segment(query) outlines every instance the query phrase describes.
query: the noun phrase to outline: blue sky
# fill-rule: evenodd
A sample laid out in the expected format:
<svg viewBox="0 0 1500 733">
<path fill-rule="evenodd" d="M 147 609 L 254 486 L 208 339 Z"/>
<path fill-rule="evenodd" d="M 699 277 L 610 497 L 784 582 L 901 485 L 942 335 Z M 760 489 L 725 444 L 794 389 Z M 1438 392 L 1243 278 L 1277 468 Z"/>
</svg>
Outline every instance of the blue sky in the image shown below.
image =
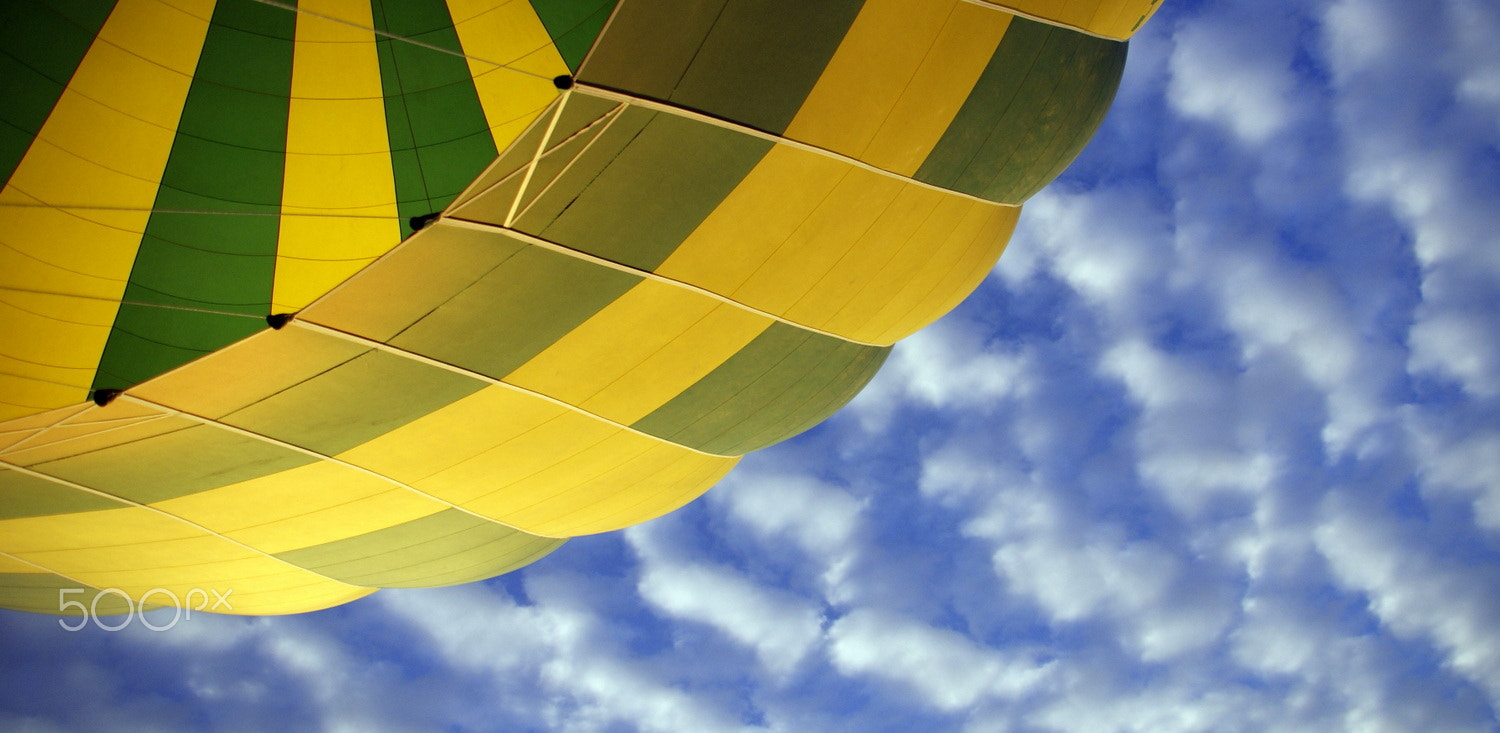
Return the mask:
<svg viewBox="0 0 1500 733">
<path fill-rule="evenodd" d="M 800 438 L 748 458 L 726 482 L 678 513 L 624 532 L 578 540 L 530 568 L 490 582 L 445 589 L 387 592 L 326 612 L 274 619 L 199 615 L 166 631 L 61 631 L 55 618 L 0 612 L 0 729 L 19 731 L 1029 731 L 1500 731 L 1500 131 L 1500 6 L 1490 0 L 1170 1 L 1134 41 L 1123 87 L 1104 128 L 1074 167 L 1028 204 L 1009 250 L 979 291 L 946 319 L 900 345 L 883 373 L 846 411 Z"/>
</svg>

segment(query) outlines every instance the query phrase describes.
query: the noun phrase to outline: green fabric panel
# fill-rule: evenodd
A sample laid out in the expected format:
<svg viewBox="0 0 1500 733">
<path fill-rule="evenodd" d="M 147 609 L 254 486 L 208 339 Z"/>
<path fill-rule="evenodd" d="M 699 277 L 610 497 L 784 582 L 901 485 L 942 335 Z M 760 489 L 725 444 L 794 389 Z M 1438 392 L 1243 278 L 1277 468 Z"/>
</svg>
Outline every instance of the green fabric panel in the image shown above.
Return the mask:
<svg viewBox="0 0 1500 733">
<path fill-rule="evenodd" d="M 841 348 L 828 350 L 826 357 L 804 376 L 809 383 L 805 388 L 799 388 L 798 394 L 810 393 L 803 403 L 793 404 L 783 399 L 781 417 L 766 416 L 762 421 L 764 426 L 760 432 L 747 435 L 734 450 L 747 452 L 778 443 L 812 428 L 830 417 L 855 397 L 876 374 L 890 353 L 890 347 L 872 348 L 842 343 Z"/>
<path fill-rule="evenodd" d="M 1110 109 L 1122 77 L 1129 43 L 1105 41 L 1080 34 L 1063 34 L 1061 29 L 1054 29 L 1053 38 L 1060 40 L 1071 35 L 1075 51 L 1061 64 L 1060 79 L 1049 102 L 1053 118 L 1030 128 L 1005 168 L 1017 171 L 1030 171 L 1030 177 L 1021 177 L 1012 183 L 999 179 L 986 190 L 984 196 L 993 200 L 1027 199 L 1046 186 L 1066 169 L 1091 141 Z M 1068 93 L 1077 88 L 1081 93 Z"/>
<path fill-rule="evenodd" d="M 622 103 L 606 98 L 590 96 L 581 92 L 572 93 L 563 108 L 562 114 L 552 134 L 550 146 L 556 146 L 560 141 L 568 138 L 605 116 L 613 110 L 619 107 Z M 544 132 L 546 118 L 539 125 Z"/>
<path fill-rule="evenodd" d="M 634 106 L 624 109 L 608 130 L 602 131 L 586 156 L 578 159 L 547 195 L 537 200 L 535 206 L 514 222 L 514 228 L 535 235 L 560 216 L 577 200 L 579 193 L 601 174 L 635 140 L 658 113 Z M 503 225 L 503 220 L 486 218 L 482 221 Z"/>
<path fill-rule="evenodd" d="M 215 9 L 164 172 L 155 207 L 138 250 L 120 310 L 102 356 L 93 388 L 126 388 L 267 327 L 261 319 L 269 311 L 274 273 L 279 207 L 282 189 L 295 14 L 280 8 L 253 3 L 220 3 Z"/>
<path fill-rule="evenodd" d="M 129 613 L 135 609 L 135 604 L 116 593 L 104 593 L 97 589 L 51 573 L 0 573 L 0 608 L 64 616 L 111 616 Z M 124 621 L 109 621 L 104 626 L 115 627 Z M 161 606 L 149 605 L 139 610 L 152 610 Z M 68 627 L 76 627 L 79 622 L 68 622 Z M 65 589 L 69 591 L 65 596 L 59 592 Z M 166 622 L 153 621 L 157 626 Z"/>
<path fill-rule="evenodd" d="M 527 245 L 502 234 L 458 226 L 450 220 L 439 220 L 363 270 L 326 298 L 300 313 L 298 318 L 383 342 L 389 341 L 472 285 Z"/>
<path fill-rule="evenodd" d="M 386 116 L 400 216 L 405 219 L 443 210 L 498 155 L 465 58 L 445 2 L 441 0 L 373 0 L 372 11 L 376 31 L 412 42 L 378 35 L 376 45 L 385 100 Z M 411 234 L 409 224 L 403 222 L 403 236 Z"/>
<path fill-rule="evenodd" d="M 531 0 L 531 4 L 569 69 L 576 72 L 608 19 L 616 4 L 616 0 Z"/>
<path fill-rule="evenodd" d="M 525 180 L 527 187 L 516 212 L 524 212 L 549 186 L 601 133 L 605 125 L 601 123 L 585 130 L 566 134 L 560 131 L 554 134 L 548 153 L 538 160 L 529 180 L 525 179 L 524 172 L 494 188 L 490 194 L 478 197 L 460 214 L 461 218 L 503 225 L 520 190 L 521 183 Z"/>
<path fill-rule="evenodd" d="M 0 98 L 6 101 L 0 108 L 0 178 L 7 183 L 43 125 L 112 9 L 114 0 L 25 0 L 0 1 Z"/>
<path fill-rule="evenodd" d="M 124 389 L 166 372 L 267 327 L 265 319 L 222 315 L 122 302 L 106 347 L 105 356 L 96 372 L 93 389 Z"/>
<path fill-rule="evenodd" d="M 326 455 L 334 455 L 378 437 L 485 387 L 487 383 L 386 352 L 371 351 L 309 380 L 225 416 L 221 421 Z"/>
<path fill-rule="evenodd" d="M 525 247 L 459 294 L 393 339 L 391 345 L 499 379 L 515 370 L 639 282 L 639 277 L 535 247 Z"/>
<path fill-rule="evenodd" d="M 872 378 L 889 353 L 889 347 L 874 347 L 854 344 L 777 322 L 727 361 L 672 400 L 635 423 L 632 427 L 692 448 L 723 455 L 741 455 L 792 437 L 824 420 L 852 398 Z"/>
<path fill-rule="evenodd" d="M 82 512 L 118 508 L 126 505 L 120 502 L 88 493 L 44 479 L 7 469 L 0 469 L 0 520 Z"/>
<path fill-rule="evenodd" d="M 377 531 L 329 543 L 276 554 L 279 559 L 346 583 L 370 587 L 426 587 L 464 583 L 496 576 L 533 562 L 560 546 L 565 540 L 537 537 L 485 520 L 455 509 L 448 509 L 429 516 Z"/>
<path fill-rule="evenodd" d="M 500 153 L 498 161 L 476 177 L 473 191 L 460 202 L 470 201 L 482 194 L 487 187 L 530 164 L 551 121 L 554 111 L 550 108 L 534 121 L 513 143 Z M 575 93 L 571 95 L 553 132 L 549 146 L 556 146 L 559 141 L 567 139 L 616 107 L 619 103 Z M 503 222 L 503 213 L 497 221 L 465 211 L 461 217 L 497 223 Z M 491 208 L 498 207 L 498 202 L 491 202 Z M 504 208 L 508 212 L 508 202 Z"/>
<path fill-rule="evenodd" d="M 656 2 L 629 2 L 622 4 L 580 76 L 584 82 L 668 102 L 773 133 L 783 132 L 818 80 L 862 6 L 864 0 L 727 0 L 671 0 Z"/>
<path fill-rule="evenodd" d="M 568 247 L 642 270 L 654 270 L 713 211 L 773 146 L 771 141 L 670 114 L 655 114 L 616 156 L 595 175 L 585 178 L 595 167 L 579 165 L 565 173 L 529 214 L 516 222 L 517 228 Z M 606 135 L 580 160 L 601 160 L 610 148 L 603 145 Z M 540 226 L 538 219 L 564 201 L 565 208 L 553 219 Z M 609 132 L 627 121 L 621 118 Z"/>
<path fill-rule="evenodd" d="M 625 2 L 614 12 L 607 29 L 598 39 L 586 63 L 577 73 L 579 80 L 587 84 L 626 91 L 633 95 L 660 100 L 668 100 L 726 5 L 727 0 L 654 0 L 650 2 Z"/>
<path fill-rule="evenodd" d="M 33 466 L 33 470 L 140 503 L 153 503 L 267 475 L 310 463 L 317 459 L 290 449 L 213 426 L 199 425 Z"/>
<path fill-rule="evenodd" d="M 524 174 L 519 173 L 506 180 L 499 182 L 505 176 L 497 174 L 483 184 L 489 189 L 481 194 L 465 201 L 461 210 L 453 213 L 454 217 L 463 220 L 493 224 L 497 226 L 503 226 L 509 214 L 512 204 L 519 194 Z"/>
<path fill-rule="evenodd" d="M 671 96 L 672 103 L 780 135 L 791 122 L 823 72 L 864 3 L 860 0 L 730 0 Z"/>
<path fill-rule="evenodd" d="M 1020 204 L 1051 181 L 1081 152 L 1107 113 L 1123 72 L 1127 44 L 1098 38 L 1018 17 L 1013 19 L 1000 45 L 951 125 L 914 176 L 919 180 L 1002 203 Z"/>
</svg>

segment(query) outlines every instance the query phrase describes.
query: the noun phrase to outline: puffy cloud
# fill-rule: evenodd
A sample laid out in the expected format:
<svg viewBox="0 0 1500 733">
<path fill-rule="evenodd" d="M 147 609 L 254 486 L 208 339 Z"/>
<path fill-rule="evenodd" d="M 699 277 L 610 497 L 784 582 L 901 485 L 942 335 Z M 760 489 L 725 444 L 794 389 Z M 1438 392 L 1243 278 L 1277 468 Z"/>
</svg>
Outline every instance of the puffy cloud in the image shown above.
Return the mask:
<svg viewBox="0 0 1500 733">
<path fill-rule="evenodd" d="M 762 664 L 777 677 L 786 678 L 820 638 L 822 621 L 819 607 L 790 593 L 761 586 L 733 571 L 699 564 L 664 562 L 647 560 L 638 588 L 642 598 L 660 611 L 682 620 L 708 624 L 727 637 L 754 649 Z"/>
<path fill-rule="evenodd" d="M 724 505 L 736 520 L 768 540 L 790 538 L 806 551 L 825 556 L 837 553 L 851 541 L 859 525 L 862 502 L 839 488 L 795 472 L 775 473 L 742 471 L 732 475 L 724 486 L 725 490 L 711 493 L 709 499 Z"/>
<path fill-rule="evenodd" d="M 1129 325 L 1163 296 L 1162 286 L 1170 282 L 1172 260 L 1170 223 L 1149 186 L 1121 185 L 1075 193 L 1061 186 L 1044 190 L 1026 204 L 1013 243 L 997 265 L 997 273 L 1014 286 L 1023 286 L 1026 279 L 1043 270 L 1065 282 L 1072 290 L 1120 324 Z"/>
<path fill-rule="evenodd" d="M 1014 697 L 1026 694 L 1044 683 L 1048 675 L 1048 665 L 1027 658 L 999 653 L 976 644 L 964 635 L 873 609 L 859 609 L 839 618 L 829 630 L 829 656 L 835 668 L 842 674 L 875 676 L 898 684 L 919 696 L 921 700 L 940 710 L 957 711 L 972 707 L 990 697 Z"/>
<path fill-rule="evenodd" d="M 1024 355 L 988 349 L 983 336 L 956 318 L 937 323 L 898 343 L 882 370 L 866 389 L 850 405 L 850 411 L 859 416 L 866 431 L 876 432 L 888 422 L 899 404 L 908 403 L 943 409 L 961 409 L 991 405 L 1026 388 Z"/>
<path fill-rule="evenodd" d="M 1488 428 L 1453 439 L 1414 416 L 1407 422 L 1421 467 L 1424 489 L 1435 498 L 1447 495 L 1459 495 L 1470 499 L 1477 524 L 1491 531 L 1500 531 L 1500 429 Z"/>
<path fill-rule="evenodd" d="M 1004 578 L 1010 591 L 1032 599 L 1055 624 L 1069 624 L 1093 618 L 1109 619 L 1119 627 L 1119 640 L 1147 661 L 1168 659 L 1214 644 L 1233 614 L 1221 590 L 1195 576 L 1189 564 L 1165 547 L 1150 541 L 1126 539 L 1115 527 L 1097 524 L 1080 526 L 1064 514 L 1059 504 L 1032 488 L 1005 491 L 988 514 L 971 522 L 969 531 L 994 543 L 993 560 L 996 572 Z"/>
<path fill-rule="evenodd" d="M 1494 312 L 1465 312 L 1455 309 L 1424 309 L 1410 332 L 1411 357 L 1409 366 L 1414 373 L 1430 373 L 1452 378 L 1478 397 L 1500 397 L 1500 340 L 1494 337 Z"/>
<path fill-rule="evenodd" d="M 834 602 L 843 601 L 848 590 L 843 587 L 848 572 L 858 553 L 859 534 L 865 503 L 840 488 L 793 471 L 759 471 L 753 462 L 734 473 L 708 496 L 708 501 L 721 505 L 735 525 L 749 530 L 762 545 L 779 546 L 787 540 L 802 551 L 807 563 L 820 565 L 824 597 Z"/>
<path fill-rule="evenodd" d="M 1100 371 L 1121 381 L 1142 412 L 1137 434 L 1138 469 L 1144 482 L 1161 490 L 1175 509 L 1186 516 L 1198 515 L 1219 493 L 1257 495 L 1275 479 L 1279 458 L 1250 443 L 1241 435 L 1237 388 L 1229 377 L 1183 355 L 1167 354 L 1139 337 L 1122 339 L 1100 355 Z"/>
<path fill-rule="evenodd" d="M 1389 353 L 1361 339 L 1361 330 L 1332 284 L 1319 275 L 1292 266 L 1238 257 L 1226 259 L 1219 295 L 1226 325 L 1239 337 L 1245 361 L 1284 358 L 1294 363 L 1302 376 L 1326 395 L 1327 418 L 1322 438 L 1334 452 L 1348 448 L 1360 432 L 1382 418 L 1381 393 L 1388 378 Z"/>
<path fill-rule="evenodd" d="M 1390 518 L 1354 504 L 1352 499 L 1335 496 L 1329 505 L 1329 515 L 1316 532 L 1317 547 L 1328 561 L 1339 584 L 1368 596 L 1370 611 L 1395 632 L 1404 636 L 1423 635 L 1436 643 L 1453 669 L 1486 691 L 1492 706 L 1500 707 L 1500 634 L 1496 634 L 1493 619 L 1500 616 L 1500 571 L 1496 566 L 1473 567 L 1437 557 L 1430 539 Z"/>
<path fill-rule="evenodd" d="M 489 695 L 500 695 L 497 706 L 513 715 L 520 711 L 536 725 L 559 731 L 604 731 L 625 724 L 642 731 L 737 731 L 749 728 L 706 700 L 682 690 L 647 661 L 632 658 L 620 651 L 607 623 L 575 596 L 582 579 L 555 577 L 531 584 L 529 590 L 542 600 L 526 606 L 478 586 L 382 596 L 386 606 L 433 645 L 443 663 L 488 679 Z"/>
<path fill-rule="evenodd" d="M 1490 241 L 1500 224 L 1500 211 L 1491 204 L 1500 194 L 1500 179 L 1490 164 L 1497 128 L 1492 89 L 1496 66 L 1493 44 L 1482 40 L 1500 31 L 1500 14 L 1485 3 L 1452 0 L 1423 6 L 1386 2 L 1336 2 L 1326 11 L 1326 44 L 1337 91 L 1335 117 L 1349 161 L 1344 183 L 1351 196 L 1384 209 L 1410 232 L 1412 254 L 1421 270 L 1422 303 L 1415 313 L 1409 341 L 1412 372 L 1450 379 L 1481 398 L 1500 394 L 1500 336 L 1490 326 L 1500 309 L 1500 253 Z"/>
<path fill-rule="evenodd" d="M 1186 117 L 1208 120 L 1222 126 L 1242 142 L 1259 146 L 1287 127 L 1296 113 L 1298 80 L 1292 69 L 1292 25 L 1276 17 L 1277 9 L 1275 2 L 1251 5 L 1226 6 L 1196 18 L 1194 22 L 1180 27 L 1174 38 L 1167 97 L 1174 108 Z"/>
</svg>

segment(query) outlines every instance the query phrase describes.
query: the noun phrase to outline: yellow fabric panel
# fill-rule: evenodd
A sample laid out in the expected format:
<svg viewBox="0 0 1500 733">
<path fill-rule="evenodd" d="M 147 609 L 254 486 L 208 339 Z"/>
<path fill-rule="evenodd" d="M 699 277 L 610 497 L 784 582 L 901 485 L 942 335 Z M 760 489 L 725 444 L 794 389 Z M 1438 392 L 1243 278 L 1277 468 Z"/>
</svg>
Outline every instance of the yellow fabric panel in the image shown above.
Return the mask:
<svg viewBox="0 0 1500 733">
<path fill-rule="evenodd" d="M 491 386 L 338 456 L 342 460 L 365 467 L 524 531 L 547 536 L 568 536 L 626 526 L 663 513 L 704 491 L 738 459 L 705 456 L 663 441 L 631 432 L 530 395 L 501 386 Z M 599 505 L 591 497 L 600 491 L 619 494 L 615 504 Z M 619 473 L 600 478 L 608 467 L 619 467 Z M 677 476 L 687 476 L 688 483 L 676 483 Z"/>
<path fill-rule="evenodd" d="M 648 436 L 633 433 L 574 412 L 560 412 L 558 416 L 528 430 L 515 438 L 415 485 L 423 490 L 530 533 L 546 536 L 568 536 L 608 531 L 654 518 L 680 505 L 682 491 L 701 493 L 735 464 L 739 458 L 706 456 Z M 675 464 L 679 472 L 709 477 L 702 484 L 683 486 L 647 480 L 654 473 L 670 473 Z M 600 502 L 601 496 L 611 496 L 612 502 Z M 630 511 L 620 511 L 622 502 Z"/>
<path fill-rule="evenodd" d="M 377 589 L 346 584 L 294 569 L 289 568 L 276 577 L 258 578 L 254 585 L 236 580 L 230 585 L 235 591 L 225 599 L 234 609 L 228 610 L 221 608 L 214 612 L 235 615 L 274 615 L 303 613 L 338 606 L 374 593 Z M 209 610 L 216 599 L 210 594 L 207 604 L 199 604 L 194 597 L 194 607 L 200 610 Z M 161 596 L 152 596 L 151 601 L 160 602 Z"/>
<path fill-rule="evenodd" d="M 3 458 L 5 451 L 17 443 L 30 437 L 31 433 L 27 431 L 16 431 L 0 433 L 0 458 Z"/>
<path fill-rule="evenodd" d="M 86 404 L 73 404 L 67 406 L 6 421 L 0 424 L 0 434 L 20 434 L 27 435 L 70 420 L 86 410 L 92 405 Z"/>
<path fill-rule="evenodd" d="M 88 422 L 87 412 L 98 409 L 91 403 L 81 403 L 13 420 L 0 424 L 0 454 L 25 448 L 39 446 L 57 440 L 56 433 L 75 424 Z M 137 419 L 137 415 L 123 419 Z"/>
<path fill-rule="evenodd" d="M 287 147 L 277 265 L 273 289 L 273 308 L 280 313 L 302 308 L 399 242 L 400 231 L 375 39 L 368 4 L 321 0 L 299 2 L 288 118 Z M 348 23 L 318 16 L 331 15 Z"/>
<path fill-rule="evenodd" d="M 621 424 L 632 424 L 681 393 L 731 357 L 773 323 L 771 319 L 673 285 L 644 280 L 509 375 L 503 381 L 551 396 Z"/>
<path fill-rule="evenodd" d="M 871 317 L 880 322 L 893 324 L 877 338 L 882 342 L 893 342 L 911 334 L 940 317 L 961 302 L 984 278 L 1001 255 L 1011 235 L 1020 212 L 1020 207 L 1000 206 L 954 199 L 943 205 L 960 210 L 961 215 L 954 218 L 936 217 L 928 223 L 933 226 L 952 227 L 949 231 L 919 232 L 913 240 L 943 243 L 936 251 L 925 252 L 918 248 L 910 248 L 873 282 L 899 283 L 899 292 Z"/>
<path fill-rule="evenodd" d="M 585 460 L 580 462 L 579 455 L 594 448 L 621 429 L 558 407 L 554 416 L 539 423 L 529 424 L 515 436 L 447 470 L 414 484 L 417 488 L 452 502 L 465 505 L 542 471 L 559 467 L 573 470 L 540 488 L 540 492 L 523 495 L 507 492 L 507 501 L 491 500 L 489 512 L 481 512 L 502 522 L 534 532 L 535 528 L 513 523 L 507 512 L 532 507 L 564 491 L 573 483 L 594 477 L 594 468 Z M 567 506 L 569 512 L 577 507 Z"/>
<path fill-rule="evenodd" d="M 108 335 L 151 209 L 207 28 L 213 1 L 182 2 L 185 12 L 152 0 L 122 0 L 112 12 L 0 197 L 0 203 L 24 205 L 6 209 L 6 225 L 0 229 L 0 287 L 41 292 L 0 291 L 0 370 L 6 373 L 7 404 L 0 406 L 0 420 L 33 413 L 85 399 Z M 59 210 L 35 205 L 87 205 L 118 210 Z"/>
<path fill-rule="evenodd" d="M 447 221 L 441 220 L 409 237 L 401 246 L 392 250 L 380 265 L 358 273 L 355 289 L 381 293 L 381 298 L 352 297 L 345 291 L 334 292 L 298 315 L 298 321 L 316 323 L 384 342 L 393 338 L 419 317 L 434 309 L 477 280 L 495 266 L 496 241 L 508 241 L 493 232 L 477 232 L 452 225 Z"/>
<path fill-rule="evenodd" d="M 831 330 L 868 337 L 886 330 L 890 324 L 871 318 L 907 288 L 907 279 L 882 282 L 875 288 L 870 283 L 898 257 L 907 266 L 906 278 L 919 277 L 918 270 L 943 266 L 949 261 L 944 256 L 949 232 L 937 232 L 940 236 L 918 237 L 919 232 L 931 234 L 946 222 L 950 227 L 974 205 L 956 206 L 952 203 L 964 200 L 920 186 L 898 183 L 884 211 L 861 231 L 846 234 L 841 246 L 823 258 L 838 254 L 838 261 L 814 268 L 801 254 L 811 247 L 788 247 L 778 250 L 741 292 L 757 302 L 766 302 L 773 292 L 772 277 L 794 277 L 782 301 L 801 295 L 793 304 L 780 304 L 781 312 L 795 322 L 813 323 Z M 846 197 L 831 196 L 809 219 L 836 217 L 843 199 L 871 186 L 872 173 L 855 172 L 844 181 L 850 189 Z M 835 321 L 830 316 L 842 316 Z"/>
<path fill-rule="evenodd" d="M 34 433 L 30 439 L 12 447 L 4 453 L 7 460 L 25 460 L 34 464 L 43 453 L 58 456 L 77 453 L 80 443 L 95 442 L 90 439 L 104 434 L 129 431 L 129 440 L 139 439 L 171 430 L 170 426 L 146 426 L 166 419 L 162 414 L 147 415 L 94 423 L 72 424 L 61 425 Z M 106 439 L 111 445 L 122 438 L 112 436 Z"/>
<path fill-rule="evenodd" d="M 779 144 L 772 148 L 750 173 L 655 271 L 665 277 L 693 284 L 723 295 L 732 293 L 751 277 L 768 255 L 795 233 L 805 217 L 807 208 L 821 201 L 833 190 L 850 168 L 844 162 Z"/>
<path fill-rule="evenodd" d="M 29 443 L 6 452 L 4 460 L 12 464 L 30 467 L 50 461 L 83 454 L 191 427 L 197 424 L 190 420 L 173 416 L 128 422 L 121 424 L 103 424 L 92 430 L 85 431 L 81 430 L 65 439 L 33 445 Z"/>
<path fill-rule="evenodd" d="M 81 513 L 0 521 L 0 535 L 6 538 L 7 552 L 59 574 L 99 588 L 118 588 L 136 599 L 152 588 L 163 588 L 185 599 L 190 590 L 227 592 L 235 614 L 288 613 L 324 607 L 362 596 L 370 590 L 330 580 L 254 552 L 147 509 L 130 507 Z"/>
<path fill-rule="evenodd" d="M 530 3 L 517 0 L 449 0 L 448 7 L 468 62 L 471 74 L 497 149 L 502 151 L 560 94 L 550 79 L 570 72 Z"/>
<path fill-rule="evenodd" d="M 115 300 L 78 299 L 3 290 L 18 280 L 40 276 L 52 280 L 48 287 L 75 287 L 60 282 L 68 277 L 49 277 L 61 271 L 11 249 L 18 238 L 0 233 L 0 273 L 0 297 L 0 395 L 0 421 L 25 416 L 85 400 L 119 305 Z M 111 230 L 111 235 L 91 241 L 127 249 L 133 256 L 139 233 Z M 7 210 L 6 214 L 21 213 L 10 221 L 68 216 L 49 209 Z M 113 287 L 122 292 L 125 282 L 108 282 L 90 277 L 72 277 L 83 288 Z M 126 275 L 131 262 L 127 261 L 120 275 Z"/>
<path fill-rule="evenodd" d="M 156 508 L 184 518 L 270 554 L 331 542 L 379 530 L 448 509 L 446 505 L 369 474 L 325 460 L 266 476 L 152 504 Z"/>
<path fill-rule="evenodd" d="M 472 503 L 472 508 L 486 514 L 503 512 L 516 523 L 548 536 L 576 536 L 618 530 L 658 517 L 676 509 L 703 494 L 731 470 L 740 459 L 681 453 L 672 445 L 659 443 L 635 454 L 637 436 L 621 431 L 594 450 L 601 453 L 608 448 L 618 451 L 620 462 L 611 465 L 592 457 L 587 463 L 601 471 L 596 478 L 582 482 L 573 479 L 571 489 L 553 497 L 550 503 L 516 508 L 516 497 L 544 493 L 558 475 L 578 472 L 583 466 L 565 465 L 542 471 Z M 558 512 L 555 503 L 573 507 L 572 511 Z"/>
<path fill-rule="evenodd" d="M 844 273 L 830 274 L 836 266 L 853 264 L 866 257 L 867 253 L 854 251 L 877 220 L 893 210 L 896 198 L 908 184 L 861 169 L 851 168 L 826 198 L 807 208 L 812 202 L 803 202 L 802 221 L 791 237 L 773 250 L 747 281 L 730 294 L 735 299 L 777 314 L 786 314 L 801 297 L 825 278 L 842 278 Z M 820 326 L 820 314 L 803 314 L 813 316 L 808 325 Z M 907 215 L 920 221 L 921 212 L 911 211 Z M 857 264 L 851 277 L 857 277 Z M 847 334 L 859 339 L 859 334 Z"/>
<path fill-rule="evenodd" d="M 869 0 L 861 10 L 821 77 L 786 131 L 784 136 L 847 155 L 907 177 L 913 175 L 946 131 L 991 58 L 1012 17 L 959 0 L 939 4 L 921 0 Z"/>
<path fill-rule="evenodd" d="M 133 388 L 131 394 L 145 400 L 201 416 L 215 419 L 300 383 L 368 351 L 366 347 L 304 329 L 288 327 L 277 331 L 263 331 Z"/>
<path fill-rule="evenodd" d="M 563 412 L 565 408 L 503 386 L 490 386 L 432 412 L 399 428 L 339 454 L 338 458 L 410 485 L 488 450 Z"/>
<path fill-rule="evenodd" d="M 44 574 L 46 571 L 7 555 L 0 554 L 0 573 L 39 574 Z"/>
<path fill-rule="evenodd" d="M 997 6 L 1041 19 L 1080 29 L 1105 37 L 1121 40 L 1128 39 L 1140 25 L 1154 13 L 1161 0 L 985 0 Z"/>
<path fill-rule="evenodd" d="M 954 293 L 932 289 L 956 268 L 981 278 L 1000 253 L 1015 224 L 1018 209 L 957 196 L 787 146 L 776 146 L 723 202 L 656 271 L 664 276 L 704 287 L 742 303 L 797 323 L 868 343 L 890 344 L 941 316 L 973 288 Z M 967 276 L 950 282 L 969 282 Z"/>
</svg>

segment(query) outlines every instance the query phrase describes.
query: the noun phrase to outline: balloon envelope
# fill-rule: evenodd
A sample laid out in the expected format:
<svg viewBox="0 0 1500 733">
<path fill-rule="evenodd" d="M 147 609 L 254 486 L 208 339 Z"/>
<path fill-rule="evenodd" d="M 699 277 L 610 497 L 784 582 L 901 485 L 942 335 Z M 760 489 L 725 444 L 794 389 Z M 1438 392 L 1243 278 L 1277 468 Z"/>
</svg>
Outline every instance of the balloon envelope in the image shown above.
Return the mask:
<svg viewBox="0 0 1500 733">
<path fill-rule="evenodd" d="M 795 435 L 834 413 L 873 376 L 893 343 L 946 313 L 979 283 L 1002 251 L 1023 202 L 1075 158 L 1105 115 L 1124 64 L 1125 39 L 1155 6 L 1146 0 L 971 2 L 957 0 L 377 1 L 120 0 L 116 2 L 7 3 L 0 19 L 6 96 L 0 207 L 0 606 L 58 613 L 60 589 L 111 590 L 93 610 L 104 613 L 231 592 L 230 613 L 288 613 L 328 607 L 385 587 L 435 586 L 492 577 L 540 558 L 571 536 L 619 529 L 669 512 L 710 488 L 742 455 Z"/>
</svg>

